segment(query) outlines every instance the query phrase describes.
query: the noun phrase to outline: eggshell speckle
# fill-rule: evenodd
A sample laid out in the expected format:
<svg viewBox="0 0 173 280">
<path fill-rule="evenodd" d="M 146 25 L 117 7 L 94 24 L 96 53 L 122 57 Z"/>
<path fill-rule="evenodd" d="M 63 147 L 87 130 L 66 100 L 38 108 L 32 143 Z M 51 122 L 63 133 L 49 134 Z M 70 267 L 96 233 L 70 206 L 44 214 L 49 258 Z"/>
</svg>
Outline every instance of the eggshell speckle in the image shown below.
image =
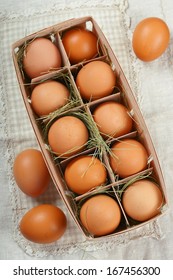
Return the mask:
<svg viewBox="0 0 173 280">
<path fill-rule="evenodd" d="M 117 202 L 112 198 L 106 195 L 99 194 L 101 195 L 96 195 L 86 200 L 82 206 L 80 210 L 80 219 L 83 225 L 88 231 L 91 234 L 95 236 L 100 236 L 109 234 L 115 231 L 120 223 L 121 217 L 121 213 L 120 208 Z"/>
<path fill-rule="evenodd" d="M 22 234 L 25 238 L 33 242 L 42 244 L 55 242 L 57 240 L 64 234 L 67 226 L 67 220 L 65 215 L 61 209 L 53 205 L 49 204 L 42 204 L 34 207 L 27 212 L 23 217 L 20 222 L 20 223 L 19 227 Z"/>
<path fill-rule="evenodd" d="M 69 162 L 65 170 L 64 177 L 65 175 L 65 180 L 69 188 L 73 191 L 78 194 L 82 194 L 92 189 L 92 188 L 100 186 L 106 182 L 106 180 L 107 174 L 106 169 L 103 164 L 100 160 L 93 156 L 89 156 L 85 155 L 83 156 L 79 156 Z"/>
<path fill-rule="evenodd" d="M 150 219 L 160 213 L 161 208 L 163 203 L 163 197 L 161 192 L 158 186 L 154 183 L 149 180 L 145 179 L 137 181 L 126 188 L 123 195 L 122 202 L 124 209 L 128 216 L 138 221 L 145 221 Z"/>
</svg>

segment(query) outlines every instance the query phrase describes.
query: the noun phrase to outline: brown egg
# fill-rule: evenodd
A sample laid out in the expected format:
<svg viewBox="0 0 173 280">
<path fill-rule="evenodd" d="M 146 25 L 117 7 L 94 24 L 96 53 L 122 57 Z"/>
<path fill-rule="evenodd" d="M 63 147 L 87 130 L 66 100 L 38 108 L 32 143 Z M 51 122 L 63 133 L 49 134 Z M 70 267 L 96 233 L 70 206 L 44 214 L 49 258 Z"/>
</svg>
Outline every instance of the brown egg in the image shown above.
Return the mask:
<svg viewBox="0 0 173 280">
<path fill-rule="evenodd" d="M 49 204 L 41 204 L 41 205 L 34 207 L 27 212 L 23 217 L 21 220 L 20 225 L 20 230 L 23 236 L 27 239 L 33 242 L 42 244 L 55 242 L 56 241 L 62 237 L 62 236 L 65 232 L 67 226 L 67 222 L 66 217 L 62 210 L 59 208 L 53 205 Z"/>
<path fill-rule="evenodd" d="M 138 58 L 144 61 L 151 61 L 158 58 L 158 57 L 162 55 L 168 46 L 170 39 L 170 33 L 167 25 L 162 19 L 155 17 L 150 17 L 141 21 L 136 27 L 133 34 L 132 43 L 133 49 L 135 53 Z"/>
<path fill-rule="evenodd" d="M 79 156 L 69 162 L 65 170 L 64 177 L 65 175 L 65 180 L 69 188 L 74 192 L 78 194 L 82 194 L 90 190 L 95 187 L 99 186 L 105 183 L 106 182 L 107 174 L 106 169 L 103 164 L 100 160 L 93 156 L 83 155 L 84 156 Z"/>
<path fill-rule="evenodd" d="M 91 31 L 77 27 L 78 28 L 73 28 L 65 32 L 62 38 L 62 42 L 63 44 L 70 61 L 73 64 L 78 63 L 83 61 L 86 60 L 92 59 L 94 57 L 98 54 L 97 38 L 95 34 Z"/>
<path fill-rule="evenodd" d="M 48 141 L 51 148 L 53 152 L 62 157 L 68 157 L 84 149 L 89 137 L 88 129 L 87 128 L 85 124 L 79 118 L 72 116 L 64 116 L 55 121 L 50 128 L 48 134 Z"/>
<path fill-rule="evenodd" d="M 142 222 L 150 219 L 160 213 L 161 208 L 163 204 L 163 197 L 161 192 L 158 186 L 154 183 L 149 180 L 145 179 L 137 181 L 126 188 L 123 194 L 122 201 L 122 202 L 124 209 L 128 216 L 137 221 L 141 221 Z"/>
<path fill-rule="evenodd" d="M 61 56 L 59 49 L 51 42 L 51 40 L 44 38 L 36 38 L 28 44 L 25 50 L 23 58 L 23 67 L 25 72 L 31 79 L 44 74 L 50 71 L 51 70 L 60 68 L 62 63 Z"/>
<path fill-rule="evenodd" d="M 110 66 L 106 63 L 102 61 L 92 61 L 83 66 L 79 72 L 78 73 L 76 79 L 76 83 L 80 93 L 83 99 L 90 101 L 90 100 L 94 100 L 110 95 L 113 91 L 116 84 L 116 78 L 115 74 Z"/>
<path fill-rule="evenodd" d="M 33 89 L 31 97 L 31 104 L 33 109 L 37 115 L 42 116 L 47 115 L 55 110 L 60 108 L 66 104 L 67 104 L 68 100 L 70 94 L 68 88 L 63 84 L 59 82 L 51 80 L 39 84 Z"/>
<path fill-rule="evenodd" d="M 110 101 L 102 103 L 101 104 L 97 106 L 93 113 L 93 118 L 96 123 L 101 134 L 105 139 L 111 137 L 118 137 L 130 132 L 131 131 L 133 122 L 131 117 L 130 117 L 128 109 L 123 105 L 119 103 L 113 101 Z"/>
<path fill-rule="evenodd" d="M 110 234 L 114 232 L 116 230 L 120 223 L 121 219 L 121 213 L 120 208 L 117 202 L 112 198 L 106 195 L 100 194 L 92 197 L 86 200 L 82 206 L 80 210 L 80 219 L 83 225 L 88 231 L 91 234 L 95 236 L 100 236 Z"/>
<path fill-rule="evenodd" d="M 119 142 L 117 142 L 112 146 L 111 150 L 113 154 L 110 157 L 110 164 L 114 172 L 120 176 L 122 178 L 135 174 L 147 168 L 148 155 L 146 150 L 144 146 L 141 143 L 134 139 L 124 139 Z"/>
<path fill-rule="evenodd" d="M 40 195 L 47 190 L 50 180 L 50 176 L 42 155 L 40 151 L 35 149 L 27 149 L 18 154 L 14 161 L 13 168 L 13 172 L 15 180 L 20 189 L 26 194 L 32 197 L 36 197 Z"/>
</svg>

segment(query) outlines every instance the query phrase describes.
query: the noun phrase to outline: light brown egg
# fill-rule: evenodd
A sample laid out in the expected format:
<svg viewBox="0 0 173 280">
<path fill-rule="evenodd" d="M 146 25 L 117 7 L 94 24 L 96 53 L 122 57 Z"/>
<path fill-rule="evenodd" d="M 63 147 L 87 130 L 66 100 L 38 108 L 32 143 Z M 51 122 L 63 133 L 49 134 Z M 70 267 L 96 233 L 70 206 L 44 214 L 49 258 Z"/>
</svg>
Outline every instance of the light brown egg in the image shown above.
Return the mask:
<svg viewBox="0 0 173 280">
<path fill-rule="evenodd" d="M 110 164 L 114 172 L 120 176 L 122 178 L 135 174 L 147 168 L 148 155 L 146 150 L 144 146 L 138 141 L 134 139 L 124 139 L 119 142 L 117 142 L 112 146 L 111 150 L 113 154 L 110 157 Z"/>
<path fill-rule="evenodd" d="M 116 83 L 116 78 L 115 74 L 110 66 L 106 62 L 100 61 L 92 61 L 83 66 L 79 72 L 78 73 L 76 79 L 76 83 L 80 93 L 83 99 L 88 100 L 86 101 L 94 100 L 110 95 L 113 91 L 115 87 Z"/>
<path fill-rule="evenodd" d="M 44 82 L 35 86 L 32 92 L 31 99 L 31 104 L 33 109 L 38 116 L 44 116 L 60 108 L 66 104 L 67 104 L 68 100 L 70 94 L 68 88 L 63 84 L 59 82 L 51 80 Z"/>
<path fill-rule="evenodd" d="M 95 236 L 100 236 L 110 234 L 112 233 L 116 230 L 120 223 L 121 219 L 121 213 L 120 208 L 118 204 L 114 199 L 109 196 L 101 194 L 92 197 L 86 200 L 82 206 L 80 210 L 80 219 L 83 225 L 88 231 L 91 234 Z"/>
<path fill-rule="evenodd" d="M 48 141 L 51 148 L 53 152 L 62 157 L 68 157 L 84 149 L 89 137 L 89 135 L 88 130 L 85 124 L 79 118 L 72 116 L 64 116 L 55 121 L 51 126 L 48 133 Z"/>
<path fill-rule="evenodd" d="M 122 203 L 125 211 L 128 216 L 137 221 L 142 221 L 140 222 L 146 221 L 152 218 L 158 214 L 160 213 L 162 205 L 163 205 L 163 197 L 161 192 L 158 186 L 154 183 L 149 180 L 145 179 L 137 181 L 126 188 L 123 195 L 122 199 Z"/>
<path fill-rule="evenodd" d="M 73 28 L 65 32 L 62 38 L 62 42 L 66 51 L 67 55 L 68 56 L 71 63 L 73 64 L 81 62 L 94 58 L 98 53 L 98 49 L 97 42 L 98 40 L 96 36 L 93 32 L 86 29 L 81 28 L 77 27 L 78 28 Z"/>
<path fill-rule="evenodd" d="M 42 204 L 34 207 L 27 212 L 23 217 L 20 222 L 20 223 L 19 227 L 22 234 L 25 238 L 33 242 L 42 244 L 51 243 L 56 241 L 62 237 L 65 232 L 67 225 L 67 220 L 65 215 L 62 210 L 58 207 L 50 204 Z"/>
<path fill-rule="evenodd" d="M 107 101 L 97 106 L 93 113 L 93 117 L 101 134 L 105 139 L 111 137 L 118 137 L 128 133 L 131 131 L 133 122 L 131 117 L 130 117 L 128 109 L 122 104 L 112 101 Z"/>
<path fill-rule="evenodd" d="M 61 67 L 62 59 L 61 60 L 61 55 L 59 50 L 52 41 L 46 38 L 36 38 L 28 44 L 24 52 L 23 61 L 23 67 L 25 72 L 31 79 L 44 74 L 54 69 L 57 69 Z"/>
<path fill-rule="evenodd" d="M 95 187 L 97 187 L 105 183 L 106 182 L 107 174 L 106 169 L 103 163 L 97 158 L 93 156 L 83 155 L 84 156 L 79 156 L 70 161 L 67 166 L 65 170 L 64 177 L 65 175 L 65 180 L 69 188 L 74 192 L 78 194 L 82 194 L 90 190 Z"/>
<path fill-rule="evenodd" d="M 169 29 L 167 25 L 162 19 L 155 17 L 144 18 L 141 22 L 139 22 L 135 29 L 133 34 L 132 43 L 133 49 L 137 57 L 142 60 L 147 62 L 156 59 L 162 55 L 168 46 L 170 39 L 170 34 Z"/>
<path fill-rule="evenodd" d="M 42 155 L 40 151 L 35 149 L 27 149 L 18 154 L 14 161 L 13 168 L 13 172 L 15 180 L 21 191 L 28 195 L 32 197 L 36 197 L 40 195 L 46 191 L 48 187 L 50 180 L 50 176 Z"/>
</svg>

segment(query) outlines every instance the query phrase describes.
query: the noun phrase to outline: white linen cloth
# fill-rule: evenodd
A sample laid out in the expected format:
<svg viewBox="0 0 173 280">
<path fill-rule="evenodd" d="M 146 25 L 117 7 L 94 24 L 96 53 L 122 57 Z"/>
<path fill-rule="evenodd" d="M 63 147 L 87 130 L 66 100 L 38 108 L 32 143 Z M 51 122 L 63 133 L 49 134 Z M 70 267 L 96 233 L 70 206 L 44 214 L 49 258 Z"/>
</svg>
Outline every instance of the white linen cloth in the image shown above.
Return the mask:
<svg viewBox="0 0 173 280">
<path fill-rule="evenodd" d="M 167 259 L 173 258 L 172 217 L 173 192 L 172 188 L 173 150 L 173 130 L 172 126 L 173 108 L 173 99 L 172 95 L 173 81 L 172 71 L 173 67 L 172 58 L 173 49 L 172 38 L 173 24 L 171 23 L 173 10 L 173 1 L 146 0 L 143 4 L 136 0 L 129 0 L 129 8 L 127 1 L 95 1 L 49 1 L 48 7 L 45 0 L 29 1 L 9 0 L 0 1 L 0 29 L 1 33 L 0 52 L 1 65 L 0 86 L 1 98 L 0 109 L 1 113 L 0 128 L 0 152 L 1 156 L 0 167 L 0 180 L 1 186 L 0 205 L 1 209 L 0 214 L 0 259 L 32 259 L 36 258 L 53 259 Z M 22 100 L 11 57 L 11 44 L 26 35 L 69 18 L 86 15 L 93 16 L 102 29 L 115 53 L 135 93 L 149 130 L 160 161 L 165 179 L 170 207 L 169 211 L 157 222 L 151 223 L 143 228 L 104 242 L 86 242 L 70 217 L 52 185 L 46 194 L 35 200 L 29 198 L 20 192 L 16 186 L 12 174 L 12 165 L 16 154 L 23 149 L 30 147 L 37 147 L 37 143 Z M 62 207 L 68 218 L 68 228 L 63 238 L 53 245 L 43 246 L 26 241 L 20 234 L 18 227 L 18 222 L 27 209 L 42 202 L 52 202 Z M 167 23 L 171 32 L 171 41 L 169 47 L 162 57 L 151 63 L 145 63 L 138 60 L 134 55 L 131 48 L 131 38 L 134 28 L 139 21 L 148 16 L 157 16 L 163 18 Z"/>
</svg>

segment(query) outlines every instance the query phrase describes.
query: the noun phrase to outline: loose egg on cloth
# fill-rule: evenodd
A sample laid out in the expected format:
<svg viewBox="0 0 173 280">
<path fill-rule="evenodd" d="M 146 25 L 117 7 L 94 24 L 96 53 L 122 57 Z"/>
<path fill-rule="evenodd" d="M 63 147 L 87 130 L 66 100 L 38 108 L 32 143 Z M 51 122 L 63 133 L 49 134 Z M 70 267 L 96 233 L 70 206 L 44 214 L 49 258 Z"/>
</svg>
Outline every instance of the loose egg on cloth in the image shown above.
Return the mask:
<svg viewBox="0 0 173 280">
<path fill-rule="evenodd" d="M 25 73 L 32 79 L 42 75 L 54 69 L 58 69 L 61 67 L 62 61 L 61 55 L 59 50 L 55 44 L 50 40 L 46 38 L 36 38 L 27 44 L 29 45 L 27 45 L 23 55 L 23 68 Z"/>
<path fill-rule="evenodd" d="M 113 101 L 108 101 L 102 103 L 96 107 L 96 108 L 93 112 L 93 118 L 96 123 L 99 130 L 104 139 L 111 137 L 118 137 L 123 135 L 129 133 L 132 129 L 133 122 L 128 110 L 124 105 Z"/>
<path fill-rule="evenodd" d="M 147 152 L 144 146 L 138 141 L 134 139 L 122 139 L 121 141 L 117 142 L 112 145 L 111 150 L 112 154 L 110 156 L 110 163 L 112 170 L 122 178 L 124 178 L 137 173 L 144 170 L 146 167 L 147 169 L 148 156 Z"/>
<path fill-rule="evenodd" d="M 44 116 L 62 107 L 66 104 L 67 104 L 70 94 L 70 93 L 67 87 L 63 84 L 57 81 L 52 80 L 48 80 L 35 86 L 32 92 L 31 97 L 31 105 L 33 109 L 38 116 Z"/>
<path fill-rule="evenodd" d="M 74 192 L 78 194 L 83 194 L 92 189 L 99 186 L 103 185 L 106 181 L 107 177 L 107 172 L 105 167 L 103 163 L 97 158 L 91 155 L 82 155 L 77 157 L 70 161 L 66 167 L 64 174 L 65 180 L 67 184 L 68 187 Z"/>
<path fill-rule="evenodd" d="M 33 242 L 42 244 L 51 243 L 56 241 L 62 237 L 65 232 L 67 225 L 67 221 L 66 217 L 64 213 L 59 207 L 49 204 L 41 204 L 30 209 L 23 217 L 20 222 L 19 227 L 22 234 L 25 238 Z"/>
<path fill-rule="evenodd" d="M 156 59 L 162 55 L 168 46 L 170 39 L 170 34 L 169 29 L 167 25 L 162 19 L 155 17 L 148 17 L 150 18 L 146 18 L 140 22 L 139 22 L 134 31 L 132 39 L 132 46 L 135 53 L 138 58 L 144 61 L 151 61 L 155 59 Z"/>
<path fill-rule="evenodd" d="M 125 211 L 128 216 L 137 221 L 143 222 L 148 220 L 160 213 L 162 205 L 163 205 L 163 196 L 161 191 L 157 185 L 151 181 L 147 179 L 142 179 L 144 180 L 139 180 L 133 183 L 126 188 L 123 194 L 122 199 L 122 203 Z"/>
<path fill-rule="evenodd" d="M 71 63 L 74 64 L 88 60 L 94 58 L 98 53 L 98 39 L 96 35 L 91 31 L 78 27 L 69 30 L 64 33 L 62 38 L 62 42 L 63 44 L 68 57 Z"/>
<path fill-rule="evenodd" d="M 46 191 L 48 187 L 50 180 L 50 175 L 47 168 L 42 155 L 40 151 L 35 149 L 26 149 L 19 153 L 16 157 L 13 164 L 13 170 L 14 178 L 17 184 L 21 191 L 25 193 L 27 195 L 33 197 L 37 197 Z"/>
<path fill-rule="evenodd" d="M 101 61 L 92 61 L 83 66 L 79 71 L 76 78 L 76 84 L 79 90 L 80 94 L 83 99 L 88 101 L 100 99 L 101 98 L 110 95 L 113 91 L 115 87 L 116 83 L 116 76 L 112 69 L 110 65 L 105 62 Z"/>
<path fill-rule="evenodd" d="M 69 116 L 65 116 L 61 117 L 52 124 L 48 132 L 48 142 L 53 152 L 57 155 L 61 157 L 69 157 L 84 149 L 89 137 L 89 133 L 87 128 L 83 121 L 76 117 L 71 115 L 72 116 L 68 115 Z"/>
<path fill-rule="evenodd" d="M 120 223 L 121 219 L 121 211 L 119 206 L 117 202 L 111 197 L 107 195 L 103 194 L 98 194 L 94 196 L 89 198 L 85 201 L 81 207 L 80 212 L 80 219 L 82 224 L 87 230 L 90 234 L 96 236 L 100 236 L 110 234 L 114 232 L 116 230 Z"/>
</svg>

